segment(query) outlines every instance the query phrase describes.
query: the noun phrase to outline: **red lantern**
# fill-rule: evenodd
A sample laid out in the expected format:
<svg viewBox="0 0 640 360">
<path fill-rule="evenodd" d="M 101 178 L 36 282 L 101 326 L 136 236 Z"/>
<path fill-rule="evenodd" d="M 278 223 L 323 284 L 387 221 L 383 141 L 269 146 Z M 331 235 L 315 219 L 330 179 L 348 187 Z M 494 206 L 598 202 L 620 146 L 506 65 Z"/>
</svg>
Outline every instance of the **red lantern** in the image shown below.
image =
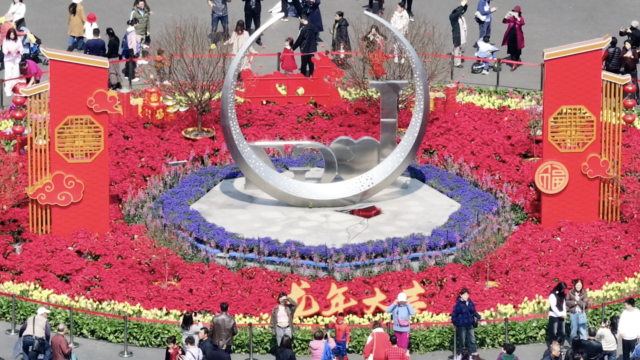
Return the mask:
<svg viewBox="0 0 640 360">
<path fill-rule="evenodd" d="M 21 82 L 17 83 L 16 83 L 12 89 L 13 93 L 16 95 L 21 95 L 20 90 L 21 89 L 28 86 L 26 85 L 28 84 Z"/>
<path fill-rule="evenodd" d="M 628 83 L 623 87 L 623 91 L 628 94 L 636 93 L 637 87 L 636 85 L 632 83 Z"/>
<path fill-rule="evenodd" d="M 20 96 L 15 96 L 17 97 L 13 97 L 12 101 L 15 106 L 20 107 L 24 106 L 26 103 L 26 97 Z"/>
<path fill-rule="evenodd" d="M 636 116 L 635 114 L 627 114 L 623 116 L 623 121 L 627 124 L 631 124 L 635 122 Z"/>
<path fill-rule="evenodd" d="M 623 101 L 623 106 L 627 109 L 631 109 L 636 106 L 636 101 L 633 99 L 627 99 Z"/>
<path fill-rule="evenodd" d="M 12 127 L 12 131 L 14 135 L 22 135 L 25 131 L 25 127 L 20 125 L 16 125 Z"/>
<path fill-rule="evenodd" d="M 27 113 L 23 110 L 14 110 L 10 112 L 10 117 L 19 121 L 23 120 L 27 115 Z"/>
</svg>

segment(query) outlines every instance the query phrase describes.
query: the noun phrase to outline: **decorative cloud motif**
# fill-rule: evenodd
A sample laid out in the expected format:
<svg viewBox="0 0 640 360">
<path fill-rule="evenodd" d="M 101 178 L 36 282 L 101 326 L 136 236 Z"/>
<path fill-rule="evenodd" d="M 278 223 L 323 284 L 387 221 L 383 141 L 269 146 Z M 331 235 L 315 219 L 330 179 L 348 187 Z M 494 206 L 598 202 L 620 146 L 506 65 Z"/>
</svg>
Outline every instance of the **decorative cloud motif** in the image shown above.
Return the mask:
<svg viewBox="0 0 640 360">
<path fill-rule="evenodd" d="M 592 154 L 587 158 L 586 162 L 582 164 L 582 171 L 587 177 L 592 178 L 600 177 L 605 178 L 613 178 L 613 174 L 610 173 L 610 162 L 607 158 L 602 158 L 596 154 Z"/>
<path fill-rule="evenodd" d="M 57 172 L 52 175 L 50 180 L 43 183 L 28 194 L 30 198 L 35 199 L 42 205 L 50 205 L 67 206 L 74 202 L 79 202 L 83 196 L 84 184 L 72 175 L 67 175 L 61 172 Z"/>
<path fill-rule="evenodd" d="M 97 90 L 92 97 L 88 99 L 87 103 L 88 107 L 92 109 L 96 113 L 100 112 L 104 112 L 122 114 L 122 109 L 119 103 L 119 99 L 116 92 L 110 91 L 101 90 Z"/>
</svg>

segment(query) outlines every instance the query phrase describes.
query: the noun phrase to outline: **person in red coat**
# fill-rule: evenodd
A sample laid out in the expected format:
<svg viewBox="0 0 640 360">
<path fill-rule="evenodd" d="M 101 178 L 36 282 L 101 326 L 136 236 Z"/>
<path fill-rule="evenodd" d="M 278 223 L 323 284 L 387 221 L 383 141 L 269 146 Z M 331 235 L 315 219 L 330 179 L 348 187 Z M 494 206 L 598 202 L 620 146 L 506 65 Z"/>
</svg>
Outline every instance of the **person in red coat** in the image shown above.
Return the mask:
<svg viewBox="0 0 640 360">
<path fill-rule="evenodd" d="M 504 36 L 502 46 L 506 45 L 508 49 L 507 53 L 510 54 L 510 60 L 515 61 L 521 61 L 520 58 L 522 50 L 525 46 L 524 36 L 522 28 L 525 24 L 525 20 L 522 16 L 521 6 L 517 6 L 503 18 L 503 24 L 509 24 Z M 512 64 L 511 71 L 514 71 L 519 65 L 517 64 Z"/>
<path fill-rule="evenodd" d="M 57 330 L 57 334 L 51 338 L 52 360 L 64 360 L 68 359 L 72 351 L 72 349 L 69 344 L 65 337 L 66 331 L 67 329 L 65 324 L 59 324 Z"/>
<path fill-rule="evenodd" d="M 290 37 L 285 40 L 285 47 L 280 57 L 281 67 L 287 76 L 288 73 L 296 71 L 298 68 L 292 48 L 293 42 L 293 38 Z"/>
<path fill-rule="evenodd" d="M 384 360 L 386 350 L 390 348 L 391 344 L 389 340 L 389 336 L 385 333 L 379 321 L 373 321 L 373 329 L 372 333 L 368 336 L 367 342 L 364 349 L 364 356 L 365 360 Z"/>
</svg>

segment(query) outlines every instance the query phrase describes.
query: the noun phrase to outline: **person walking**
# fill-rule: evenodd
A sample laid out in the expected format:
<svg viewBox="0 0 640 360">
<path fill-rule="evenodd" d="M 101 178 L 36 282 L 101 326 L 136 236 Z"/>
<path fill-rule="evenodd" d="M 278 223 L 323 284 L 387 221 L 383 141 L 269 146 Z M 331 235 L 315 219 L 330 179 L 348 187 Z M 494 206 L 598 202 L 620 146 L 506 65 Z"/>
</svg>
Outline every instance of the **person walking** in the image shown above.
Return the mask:
<svg viewBox="0 0 640 360">
<path fill-rule="evenodd" d="M 618 331 L 622 340 L 622 348 L 623 360 L 630 360 L 630 354 L 634 351 L 638 338 L 640 338 L 640 311 L 635 306 L 635 298 L 629 298 L 625 300 L 625 308 L 620 317 Z"/>
<path fill-rule="evenodd" d="M 284 17 L 280 20 L 284 21 L 288 21 L 289 11 L 288 13 L 289 5 L 288 0 L 281 0 L 281 7 L 283 14 L 284 12 Z M 303 13 L 303 9 L 300 0 L 292 0 L 293 5 L 296 10 L 297 14 L 298 17 L 302 15 Z"/>
<path fill-rule="evenodd" d="M 57 333 L 51 339 L 52 356 L 52 360 L 64 360 L 68 359 L 73 349 L 69 344 L 65 337 L 67 329 L 66 324 L 59 324 L 57 328 Z"/>
<path fill-rule="evenodd" d="M 456 330 L 457 342 L 458 347 L 457 352 L 461 352 L 462 348 L 467 348 L 471 353 L 475 360 L 479 359 L 475 336 L 475 329 L 478 325 L 478 320 L 483 319 L 477 312 L 474 304 L 470 297 L 469 289 L 463 288 L 460 292 L 452 313 L 452 322 Z"/>
<path fill-rule="evenodd" d="M 238 334 L 237 326 L 234 317 L 228 314 L 228 303 L 224 302 L 220 304 L 221 314 L 215 315 L 212 321 L 210 332 L 211 337 L 214 345 L 230 354 L 232 353 L 232 349 L 234 336 Z"/>
<path fill-rule="evenodd" d="M 349 327 L 345 322 L 343 313 L 338 313 L 338 315 L 335 322 L 333 322 L 329 325 L 327 329 L 335 329 L 335 338 L 336 346 L 333 352 L 337 360 L 344 360 L 347 356 L 347 350 L 349 346 L 350 340 L 350 331 Z"/>
<path fill-rule="evenodd" d="M 548 342 L 557 341 L 561 345 L 563 345 L 565 341 L 565 331 L 564 333 L 566 313 L 565 292 L 567 287 L 565 282 L 560 282 L 554 287 L 549 296 L 550 309 L 549 310 L 548 337 L 549 337 Z"/>
<path fill-rule="evenodd" d="M 232 49 L 231 54 L 237 54 L 240 50 L 244 43 L 249 40 L 249 34 L 246 30 L 245 24 L 243 20 L 238 20 L 234 31 L 231 36 L 223 45 L 231 45 Z M 240 69 L 245 70 L 250 69 L 253 59 L 254 58 L 250 55 L 258 52 L 251 46 L 249 49 L 249 55 L 244 57 Z"/>
<path fill-rule="evenodd" d="M 220 40 L 225 41 L 229 38 L 229 23 L 227 1 L 231 0 L 208 0 L 208 3 L 212 11 L 211 15 L 212 23 L 212 32 L 211 37 L 212 43 L 217 44 Z M 223 30 L 222 39 L 220 39 L 220 35 L 217 34 L 218 25 L 219 21 L 222 25 Z"/>
<path fill-rule="evenodd" d="M 292 349 L 292 340 L 290 336 L 284 335 L 282 338 L 281 342 L 278 346 L 275 356 L 276 360 L 296 360 L 296 357 Z"/>
<path fill-rule="evenodd" d="M 604 320 L 601 324 L 601 328 L 597 331 L 595 339 L 602 344 L 603 352 L 600 360 L 616 360 L 617 356 L 617 347 L 618 341 L 617 337 L 618 321 L 618 316 L 614 316 L 609 320 Z"/>
<path fill-rule="evenodd" d="M 22 27 L 26 27 L 25 15 L 26 13 L 26 6 L 23 2 L 23 0 L 12 0 L 12 4 L 9 9 L 8 13 L 12 14 L 16 29 L 21 29 Z"/>
<path fill-rule="evenodd" d="M 145 8 L 146 0 L 138 0 L 136 8 L 131 12 L 130 20 L 136 19 L 138 21 L 138 25 L 136 28 L 136 37 L 137 43 L 141 49 L 148 48 L 145 44 L 148 37 L 150 37 L 150 16 L 149 12 Z M 148 52 L 142 49 L 141 54 L 142 59 L 137 62 L 142 65 L 148 64 L 148 60 L 144 59 L 148 57 Z"/>
<path fill-rule="evenodd" d="M 197 347 L 202 351 L 205 360 L 213 360 L 214 356 L 213 352 L 215 351 L 216 347 L 213 343 L 209 336 L 209 331 L 206 327 L 202 327 L 199 331 L 199 341 Z"/>
<path fill-rule="evenodd" d="M 405 7 L 406 6 L 404 1 L 397 4 L 397 9 L 392 16 L 389 23 L 405 37 L 407 36 L 408 32 L 408 28 L 410 20 Z M 397 41 L 394 45 L 394 62 L 397 63 L 399 62 L 400 50 L 400 45 Z M 404 56 L 401 57 L 401 63 L 405 62 Z M 401 339 L 398 340 L 402 343 Z"/>
<path fill-rule="evenodd" d="M 194 336 L 190 335 L 183 340 L 185 344 L 185 351 L 184 360 L 208 360 L 204 356 L 202 352 L 195 344 L 195 340 Z"/>
<path fill-rule="evenodd" d="M 280 344 L 283 336 L 286 335 L 293 339 L 293 318 L 298 305 L 292 298 L 288 297 L 285 293 L 281 293 L 277 300 L 278 304 L 274 308 L 271 315 L 271 321 L 270 325 L 272 333 L 276 338 L 276 344 Z"/>
<path fill-rule="evenodd" d="M 525 46 L 524 36 L 522 28 L 525 24 L 525 20 L 522 16 L 521 6 L 515 6 L 513 10 L 507 14 L 503 19 L 503 24 L 509 24 L 503 38 L 502 46 L 507 46 L 507 52 L 510 56 L 510 60 L 520 62 L 522 50 Z M 518 64 L 511 64 L 511 71 L 515 71 L 520 65 Z"/>
<path fill-rule="evenodd" d="M 573 338 L 578 335 L 578 328 L 580 331 L 580 337 L 583 341 L 587 339 L 587 316 L 586 312 L 588 308 L 588 295 L 586 291 L 583 287 L 583 283 L 581 279 L 576 279 L 572 281 L 573 287 L 567 295 L 566 299 L 567 311 L 570 315 L 571 333 L 570 337 Z"/>
<path fill-rule="evenodd" d="M 103 57 L 105 56 L 107 51 L 106 44 L 104 40 L 100 39 L 100 30 L 97 28 L 93 30 L 93 38 L 85 43 L 85 48 L 84 53 L 90 55 L 96 56 Z"/>
<path fill-rule="evenodd" d="M 128 26 L 123 42 L 125 42 L 126 38 L 126 58 L 128 60 L 123 70 L 126 79 L 132 78 L 131 81 L 135 82 L 139 81 L 139 77 L 137 76 L 135 71 L 137 66 L 134 60 L 139 51 L 139 43 L 137 42 L 136 29 L 138 25 L 138 20 L 134 18 L 127 22 Z"/>
<path fill-rule="evenodd" d="M 637 49 L 640 48 L 640 22 L 634 20 L 631 22 L 630 27 L 626 28 L 622 28 L 619 32 L 619 36 L 626 36 L 631 43 L 633 49 Z"/>
<path fill-rule="evenodd" d="M 491 36 L 491 28 L 492 14 L 498 9 L 495 7 L 491 7 L 491 0 L 479 0 L 478 6 L 475 15 L 475 19 L 479 26 L 479 39 L 482 39 L 486 36 Z"/>
<path fill-rule="evenodd" d="M 638 58 L 638 54 L 637 50 L 632 48 L 632 44 L 630 40 L 625 40 L 623 49 L 622 50 L 622 56 L 623 74 L 627 74 L 631 76 L 634 84 L 638 85 L 638 77 L 637 68 Z M 635 97 L 637 101 L 639 98 L 638 94 L 640 90 L 636 89 Z"/>
<path fill-rule="evenodd" d="M 324 31 L 320 8 L 321 0 L 305 0 L 302 6 L 303 10 L 303 14 L 306 14 L 308 22 L 314 25 L 317 34 Z M 318 34 L 318 41 L 321 41 Z M 304 26 L 301 24 L 300 29 Z"/>
<path fill-rule="evenodd" d="M 399 340 L 396 335 L 391 335 L 389 340 L 391 346 L 385 350 L 385 355 L 384 360 L 410 360 L 409 354 L 409 350 L 402 348 L 399 344 Z"/>
<path fill-rule="evenodd" d="M 618 40 L 616 37 L 612 37 L 611 41 L 609 46 L 603 55 L 603 63 L 604 61 L 603 69 L 607 71 L 615 74 L 619 74 L 621 70 L 622 66 L 622 51 L 618 46 L 617 48 Z"/>
<path fill-rule="evenodd" d="M 204 326 L 200 320 L 197 312 L 188 312 L 183 315 L 180 327 L 182 335 L 182 343 L 185 348 L 186 346 L 185 339 L 189 336 L 193 336 L 194 340 L 194 344 L 197 348 L 199 341 L 199 337 L 200 329 Z"/>
<path fill-rule="evenodd" d="M 120 46 L 120 40 L 117 36 L 112 28 L 107 28 L 106 33 L 109 39 L 107 46 L 107 52 L 105 56 L 110 60 L 109 69 L 109 90 L 115 90 L 122 89 L 122 78 L 120 72 L 120 64 L 114 61 L 122 60 L 119 52 Z"/>
<path fill-rule="evenodd" d="M 295 51 L 298 47 L 303 55 L 301 57 L 301 66 L 300 70 L 303 75 L 307 77 L 312 77 L 315 67 L 315 66 L 312 60 L 317 50 L 317 38 L 318 34 L 314 24 L 308 21 L 307 16 L 303 14 L 300 18 L 301 28 L 297 39 L 292 48 Z"/>
<path fill-rule="evenodd" d="M 409 348 L 410 326 L 411 322 L 410 317 L 416 314 L 410 303 L 407 302 L 407 295 L 404 293 L 399 293 L 395 302 L 386 309 L 386 313 L 392 314 L 394 335 L 397 337 L 397 345 L 405 350 Z"/>
<path fill-rule="evenodd" d="M 97 16 L 93 13 L 89 13 L 87 16 L 87 23 L 86 21 L 83 27 L 85 48 L 88 41 L 93 39 L 93 30 L 98 29 L 99 27 L 97 23 Z"/>
<path fill-rule="evenodd" d="M 67 51 L 71 52 L 75 49 L 79 50 L 83 50 L 84 46 L 84 25 L 87 21 L 87 20 L 82 3 L 82 0 L 72 0 L 72 2 L 68 8 L 68 24 L 69 28 L 68 32 L 69 38 L 69 42 Z"/>
<path fill-rule="evenodd" d="M 349 23 L 344 17 L 344 12 L 338 10 L 335 15 L 335 21 L 332 30 L 329 31 L 332 35 L 332 51 L 335 52 L 341 52 L 339 51 L 349 52 L 351 51 L 351 47 L 348 29 Z"/>
<path fill-rule="evenodd" d="M 468 0 L 462 0 L 460 6 L 453 10 L 449 17 L 452 28 L 453 47 L 454 62 L 454 66 L 461 68 L 463 67 L 461 58 L 464 46 L 466 45 L 467 31 L 466 21 L 463 15 L 466 13 L 468 6 Z"/>
<path fill-rule="evenodd" d="M 44 307 L 39 307 L 35 316 L 29 317 L 22 326 L 19 332 L 19 335 L 22 339 L 23 359 L 32 359 L 29 357 L 30 352 L 44 354 L 46 348 L 49 344 L 51 337 L 50 325 L 47 318 L 50 311 Z M 36 346 L 36 342 L 41 344 Z M 44 341 L 44 348 L 42 347 Z"/>
<path fill-rule="evenodd" d="M 245 3 L 244 7 L 246 32 L 250 32 L 252 23 L 252 21 L 254 25 L 256 30 L 260 28 L 261 24 L 261 4 L 262 0 L 243 0 Z M 261 36 L 256 40 L 256 44 L 262 46 Z"/>
<path fill-rule="evenodd" d="M 298 68 L 292 48 L 293 44 L 293 38 L 290 37 L 285 40 L 285 46 L 281 55 L 280 60 L 281 64 L 281 68 L 286 76 L 295 71 L 299 69 Z"/>
<path fill-rule="evenodd" d="M 364 349 L 364 353 L 363 355 L 365 360 L 384 360 L 385 356 L 386 350 L 391 347 L 391 344 L 388 336 L 382 327 L 379 321 L 373 321 L 373 329 L 371 333 L 368 337 Z"/>
<path fill-rule="evenodd" d="M 19 80 L 15 80 L 20 77 L 20 65 L 22 48 L 22 43 L 18 39 L 17 31 L 13 28 L 8 31 L 8 32 L 2 45 L 2 49 L 4 56 L 5 80 L 4 87 L 6 96 L 9 97 L 13 96 L 13 88 Z"/>
</svg>

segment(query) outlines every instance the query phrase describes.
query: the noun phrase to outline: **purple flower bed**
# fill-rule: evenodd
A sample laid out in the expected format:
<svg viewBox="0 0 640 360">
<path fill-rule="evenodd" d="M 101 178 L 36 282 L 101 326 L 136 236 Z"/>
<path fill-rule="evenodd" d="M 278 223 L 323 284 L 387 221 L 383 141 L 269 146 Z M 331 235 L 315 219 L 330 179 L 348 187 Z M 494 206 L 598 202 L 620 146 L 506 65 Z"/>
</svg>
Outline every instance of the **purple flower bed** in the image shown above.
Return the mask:
<svg viewBox="0 0 640 360">
<path fill-rule="evenodd" d="M 371 258 L 379 255 L 385 257 L 399 254 L 442 250 L 452 248 L 465 242 L 482 217 L 495 213 L 498 207 L 498 200 L 459 177 L 431 165 L 412 164 L 403 175 L 419 180 L 461 204 L 460 209 L 451 215 L 448 221 L 438 228 L 433 230 L 430 236 L 415 234 L 405 237 L 397 237 L 346 245 L 338 248 L 330 248 L 326 246 L 309 246 L 297 241 L 288 240 L 282 243 L 273 238 L 245 238 L 239 234 L 228 232 L 224 228 L 208 222 L 196 211 L 190 209 L 190 205 L 202 197 L 223 180 L 241 177 L 241 172 L 234 164 L 204 168 L 191 174 L 156 200 L 155 206 L 163 218 L 164 223 L 175 227 L 195 239 L 220 250 L 241 251 L 267 253 L 271 256 L 289 257 L 295 253 L 308 258 L 314 257 L 322 259 L 334 258 L 334 255 L 344 255 L 345 259 L 351 260 L 359 258 L 364 255 Z M 282 171 L 290 167 L 323 167 L 322 156 L 310 154 L 295 159 L 288 157 L 272 159 L 278 170 Z"/>
</svg>

